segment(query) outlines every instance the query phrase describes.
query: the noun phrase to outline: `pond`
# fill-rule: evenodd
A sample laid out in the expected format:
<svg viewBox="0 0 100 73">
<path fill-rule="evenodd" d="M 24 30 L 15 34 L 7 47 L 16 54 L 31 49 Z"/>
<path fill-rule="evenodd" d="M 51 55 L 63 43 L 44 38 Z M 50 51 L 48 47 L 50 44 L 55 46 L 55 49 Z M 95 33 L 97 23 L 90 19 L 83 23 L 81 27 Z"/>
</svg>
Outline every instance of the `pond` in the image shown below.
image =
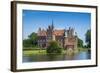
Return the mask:
<svg viewBox="0 0 100 73">
<path fill-rule="evenodd" d="M 23 62 L 36 62 L 49 61 L 58 61 L 71 60 L 84 60 L 91 59 L 91 55 L 90 52 L 79 52 L 79 53 L 72 55 L 61 54 L 57 55 L 51 54 L 53 55 L 45 55 L 47 54 L 43 55 L 33 55 L 27 56 L 23 56 Z"/>
</svg>

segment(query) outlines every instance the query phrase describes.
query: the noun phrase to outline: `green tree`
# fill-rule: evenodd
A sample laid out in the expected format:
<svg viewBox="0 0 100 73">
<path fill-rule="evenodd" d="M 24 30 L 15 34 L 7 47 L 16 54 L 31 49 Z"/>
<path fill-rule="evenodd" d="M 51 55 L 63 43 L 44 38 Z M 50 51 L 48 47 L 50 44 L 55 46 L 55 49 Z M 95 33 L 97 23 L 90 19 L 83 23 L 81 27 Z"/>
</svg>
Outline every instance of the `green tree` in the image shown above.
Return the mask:
<svg viewBox="0 0 100 73">
<path fill-rule="evenodd" d="M 87 48 L 90 48 L 91 46 L 91 30 L 90 29 L 88 30 L 87 31 L 85 35 L 85 41 L 87 44 Z"/>
<path fill-rule="evenodd" d="M 31 33 L 28 37 L 28 39 L 24 39 L 23 42 L 23 46 L 26 47 L 30 47 L 37 46 L 37 38 L 38 40 L 37 34 L 33 32 L 34 33 Z"/>
<path fill-rule="evenodd" d="M 83 47 L 83 39 L 82 41 L 79 37 L 78 39 L 78 47 Z"/>
<path fill-rule="evenodd" d="M 37 42 L 38 38 L 37 33 L 33 32 L 27 37 L 30 39 L 30 42 L 31 40 L 33 45 L 37 45 Z"/>
<path fill-rule="evenodd" d="M 33 40 L 37 40 L 37 33 L 33 32 L 28 36 L 29 38 L 29 39 Z"/>
<path fill-rule="evenodd" d="M 51 53 L 55 54 L 60 53 L 62 52 L 62 48 L 57 44 L 59 43 L 55 41 L 51 41 L 50 43 L 49 41 L 49 46 L 48 46 L 46 51 L 48 51 L 46 52 L 50 54 Z"/>
<path fill-rule="evenodd" d="M 32 41 L 29 39 L 24 39 L 23 42 L 23 46 L 26 47 L 31 47 L 32 45 Z"/>
</svg>

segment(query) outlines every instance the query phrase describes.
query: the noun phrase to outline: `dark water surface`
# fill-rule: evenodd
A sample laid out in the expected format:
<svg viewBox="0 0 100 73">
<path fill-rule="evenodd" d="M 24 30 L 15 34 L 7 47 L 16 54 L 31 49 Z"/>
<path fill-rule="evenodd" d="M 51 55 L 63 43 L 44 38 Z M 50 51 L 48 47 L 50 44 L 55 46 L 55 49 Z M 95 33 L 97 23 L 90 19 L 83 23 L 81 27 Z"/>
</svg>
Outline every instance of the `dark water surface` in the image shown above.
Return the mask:
<svg viewBox="0 0 100 73">
<path fill-rule="evenodd" d="M 69 56 L 65 54 L 55 55 L 54 54 L 50 55 L 33 55 L 27 56 L 23 56 L 23 62 L 35 62 L 48 61 L 59 61 L 63 60 L 61 61 L 66 60 L 84 60 L 91 59 L 91 56 L 89 52 L 80 52 L 80 53 L 72 55 L 69 55 Z"/>
</svg>

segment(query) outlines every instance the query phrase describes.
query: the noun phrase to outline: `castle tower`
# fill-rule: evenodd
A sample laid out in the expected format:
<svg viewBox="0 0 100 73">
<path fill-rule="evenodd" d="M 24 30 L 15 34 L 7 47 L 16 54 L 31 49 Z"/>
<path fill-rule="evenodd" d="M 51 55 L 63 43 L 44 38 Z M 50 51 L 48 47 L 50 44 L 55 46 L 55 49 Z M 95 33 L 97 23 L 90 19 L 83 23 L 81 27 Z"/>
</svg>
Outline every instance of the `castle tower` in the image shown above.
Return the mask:
<svg viewBox="0 0 100 73">
<path fill-rule="evenodd" d="M 64 36 L 63 47 L 66 48 L 66 42 L 68 42 L 68 38 L 67 40 L 68 36 L 68 33 L 65 27 L 64 32 Z"/>
<path fill-rule="evenodd" d="M 52 40 L 55 39 L 55 36 L 53 36 L 54 26 L 53 22 L 52 20 L 52 24 L 48 26 L 47 33 L 47 38 L 48 40 Z"/>
<path fill-rule="evenodd" d="M 64 30 L 64 37 L 68 37 L 68 34 L 66 28 Z"/>
<path fill-rule="evenodd" d="M 66 30 L 65 31 L 64 35 L 65 33 L 64 38 L 64 47 L 67 49 L 71 48 L 72 49 L 77 49 L 77 38 L 74 33 L 74 29 L 70 27 L 68 28 L 70 29 Z"/>
<path fill-rule="evenodd" d="M 39 26 L 38 32 L 40 36 L 41 33 L 41 28 Z"/>
<path fill-rule="evenodd" d="M 39 26 L 38 32 L 41 32 L 41 28 Z"/>
<path fill-rule="evenodd" d="M 53 31 L 54 29 L 54 24 L 52 19 L 52 24 L 51 27 Z"/>
<path fill-rule="evenodd" d="M 67 33 L 68 37 L 73 37 L 74 35 L 74 29 L 70 27 L 69 26 L 69 30 L 67 30 Z"/>
<path fill-rule="evenodd" d="M 75 31 L 75 48 L 73 49 L 77 49 L 78 38 L 77 37 L 77 33 Z"/>
</svg>

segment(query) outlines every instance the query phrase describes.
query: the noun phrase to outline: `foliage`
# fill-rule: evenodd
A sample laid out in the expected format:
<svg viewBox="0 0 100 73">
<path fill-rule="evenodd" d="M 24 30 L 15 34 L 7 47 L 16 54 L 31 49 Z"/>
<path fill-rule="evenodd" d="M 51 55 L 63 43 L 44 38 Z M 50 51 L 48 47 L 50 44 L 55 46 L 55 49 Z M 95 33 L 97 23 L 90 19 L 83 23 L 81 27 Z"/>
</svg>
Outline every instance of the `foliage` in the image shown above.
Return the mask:
<svg viewBox="0 0 100 73">
<path fill-rule="evenodd" d="M 51 41 L 50 43 L 49 41 L 49 46 L 47 48 L 47 53 L 62 53 L 62 48 L 57 44 L 59 43 L 55 41 Z"/>
<path fill-rule="evenodd" d="M 33 40 L 37 40 L 38 38 L 37 37 L 37 33 L 33 32 L 28 36 L 29 38 L 29 39 Z"/>
<path fill-rule="evenodd" d="M 37 40 L 38 38 L 37 33 L 34 32 L 32 33 L 28 36 L 31 41 L 34 41 L 32 43 L 33 45 L 37 45 Z"/>
<path fill-rule="evenodd" d="M 28 39 L 24 39 L 23 42 L 23 46 L 26 47 L 32 47 L 37 46 L 37 38 L 38 40 L 37 34 L 33 32 L 34 33 L 31 33 L 28 37 Z"/>
<path fill-rule="evenodd" d="M 85 41 L 87 44 L 87 48 L 90 48 L 91 46 L 91 30 L 90 29 L 88 30 L 87 31 L 85 35 L 86 37 L 85 36 Z"/>
<path fill-rule="evenodd" d="M 23 46 L 26 47 L 31 47 L 32 45 L 32 40 L 28 39 L 24 39 L 23 42 Z"/>
<path fill-rule="evenodd" d="M 83 47 L 83 39 L 82 41 L 79 37 L 78 39 L 78 47 Z"/>
</svg>

